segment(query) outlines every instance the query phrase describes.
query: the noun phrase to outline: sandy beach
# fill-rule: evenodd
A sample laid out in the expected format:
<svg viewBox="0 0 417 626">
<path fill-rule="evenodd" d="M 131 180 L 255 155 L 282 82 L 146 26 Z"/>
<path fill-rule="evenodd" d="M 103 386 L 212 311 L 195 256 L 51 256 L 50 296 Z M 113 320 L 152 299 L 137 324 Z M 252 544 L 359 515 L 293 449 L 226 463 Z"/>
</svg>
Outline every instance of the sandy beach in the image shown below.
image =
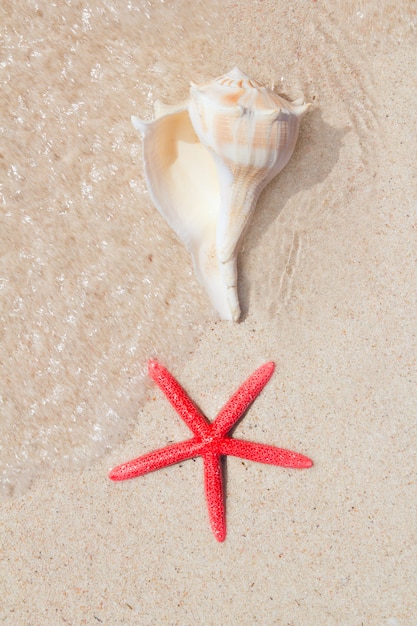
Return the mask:
<svg viewBox="0 0 417 626">
<path fill-rule="evenodd" d="M 406 0 L 341 3 L 272 0 L 217 3 L 180 0 L 64 2 L 61 7 L 41 1 L 0 7 L 1 58 L 0 319 L 0 537 L 0 622 L 16 626 L 120 624 L 132 625 L 411 626 L 417 621 L 417 424 L 416 336 L 417 332 L 416 53 L 417 11 Z M 144 179 L 141 136 L 131 127 L 131 114 L 151 119 L 155 99 L 172 105 L 187 98 L 190 81 L 205 82 L 236 66 L 290 100 L 302 97 L 312 105 L 303 122 L 290 164 L 263 191 L 239 253 L 239 296 L 243 315 L 237 324 L 219 320 L 194 275 L 189 255 L 151 203 Z M 275 374 L 235 430 L 233 436 L 298 451 L 314 460 L 310 470 L 285 469 L 229 457 L 225 460 L 227 539 L 216 543 L 209 525 L 204 494 L 202 459 L 189 460 L 129 481 L 114 483 L 107 478 L 110 467 L 189 436 L 189 430 L 145 372 L 148 358 L 156 357 L 172 372 L 210 421 L 237 388 L 262 362 L 275 361 Z"/>
</svg>

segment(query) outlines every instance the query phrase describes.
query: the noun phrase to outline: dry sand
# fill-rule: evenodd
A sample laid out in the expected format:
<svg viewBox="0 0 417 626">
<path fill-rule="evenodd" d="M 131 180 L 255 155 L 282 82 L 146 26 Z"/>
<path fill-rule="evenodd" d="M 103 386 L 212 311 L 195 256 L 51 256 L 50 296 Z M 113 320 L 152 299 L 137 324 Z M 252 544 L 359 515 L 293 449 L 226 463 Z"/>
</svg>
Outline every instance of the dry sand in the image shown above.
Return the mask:
<svg viewBox="0 0 417 626">
<path fill-rule="evenodd" d="M 417 436 L 416 417 L 417 241 L 415 64 L 417 15 L 411 2 L 243 1 L 223 4 L 180 1 L 67 1 L 60 6 L 42 1 L 1 5 L 2 98 L 0 127 L 3 159 L 0 246 L 1 391 L 0 424 L 3 499 L 1 503 L 0 622 L 13 625 L 97 624 L 184 625 L 411 626 L 417 621 Z M 149 115 L 154 98 L 175 102 L 186 97 L 188 81 L 216 77 L 235 65 L 292 99 L 304 95 L 314 106 L 303 123 L 296 151 L 288 166 L 263 193 L 240 255 L 241 324 L 218 322 L 194 278 L 189 257 L 151 205 L 144 186 L 139 139 L 129 124 L 131 113 Z M 106 479 L 109 467 L 189 434 L 158 389 L 145 386 L 145 361 L 152 354 L 165 362 L 210 419 L 235 389 L 262 361 L 275 360 L 277 372 L 237 429 L 239 436 L 297 450 L 313 458 L 314 468 L 301 472 L 227 459 L 227 540 L 221 545 L 214 540 L 207 520 L 200 458 L 118 485 Z"/>
</svg>

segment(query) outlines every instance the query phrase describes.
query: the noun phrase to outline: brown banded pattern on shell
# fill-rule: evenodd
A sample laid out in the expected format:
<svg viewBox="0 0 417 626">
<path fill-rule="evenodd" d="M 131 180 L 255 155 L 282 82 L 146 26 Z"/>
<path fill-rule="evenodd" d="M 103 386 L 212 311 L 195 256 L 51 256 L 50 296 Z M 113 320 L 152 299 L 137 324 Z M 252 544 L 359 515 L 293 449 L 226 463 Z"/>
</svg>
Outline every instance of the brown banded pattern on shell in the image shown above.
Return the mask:
<svg viewBox="0 0 417 626">
<path fill-rule="evenodd" d="M 226 75 L 200 86 L 192 85 L 189 111 L 194 130 L 202 143 L 229 162 L 231 167 L 236 164 L 275 170 L 266 176 L 269 180 L 285 166 L 294 150 L 301 116 L 309 105 L 295 106 L 256 81 L 250 78 L 236 68 Z"/>
</svg>

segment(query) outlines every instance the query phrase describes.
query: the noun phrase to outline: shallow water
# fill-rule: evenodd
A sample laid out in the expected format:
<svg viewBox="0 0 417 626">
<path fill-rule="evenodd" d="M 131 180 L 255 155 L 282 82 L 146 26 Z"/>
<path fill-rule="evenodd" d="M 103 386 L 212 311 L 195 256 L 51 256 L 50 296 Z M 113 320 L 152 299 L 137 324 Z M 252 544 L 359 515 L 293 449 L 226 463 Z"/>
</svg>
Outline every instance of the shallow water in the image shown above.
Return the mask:
<svg viewBox="0 0 417 626">
<path fill-rule="evenodd" d="M 143 180 L 140 137 L 131 127 L 130 116 L 136 112 L 150 117 L 154 96 L 176 100 L 182 98 L 190 77 L 205 70 L 206 51 L 214 47 L 209 19 L 214 15 L 200 2 L 195 2 L 192 14 L 179 1 L 171 2 L 28 2 L 18 10 L 11 3 L 1 22 L 3 93 L 1 111 L 2 163 L 1 252 L 1 412 L 0 435 L 1 481 L 4 492 L 22 493 L 39 472 L 86 463 L 127 435 L 144 390 L 145 360 L 156 353 L 167 362 L 187 356 L 210 316 L 184 250 L 150 204 Z"/>
<path fill-rule="evenodd" d="M 0 262 L 1 325 L 0 436 L 1 486 L 5 494 L 22 494 L 37 476 L 55 469 L 81 467 L 127 437 L 145 392 L 145 362 L 153 354 L 166 363 L 186 360 L 201 335 L 216 319 L 194 277 L 188 255 L 151 204 L 143 180 L 140 138 L 130 126 L 130 114 L 149 116 L 155 98 L 171 103 L 185 99 L 189 80 L 207 80 L 235 65 L 292 99 L 304 94 L 315 106 L 304 122 L 294 157 L 284 172 L 264 191 L 240 260 L 240 291 L 244 315 L 281 329 L 289 328 L 300 307 L 326 325 L 326 306 L 342 281 L 353 280 L 367 292 L 369 278 L 376 278 L 383 259 L 376 249 L 374 262 L 359 266 L 357 250 L 366 245 L 366 233 L 386 223 L 387 197 L 403 188 L 387 190 L 381 162 L 394 147 L 386 140 L 397 132 L 386 123 L 391 100 L 384 74 L 383 57 L 409 45 L 415 33 L 417 17 L 407 2 L 360 2 L 334 9 L 323 3 L 256 2 L 243 14 L 236 3 L 229 3 L 217 19 L 218 2 L 194 2 L 191 14 L 187 0 L 128 2 L 67 2 L 62 3 L 30 2 L 19 8 L 9 3 L 0 9 L 2 102 L 0 127 L 2 151 Z M 249 40 L 241 41 L 241 28 L 252 33 Z M 270 36 L 279 21 L 280 39 Z M 396 118 L 405 119 L 406 111 L 399 111 Z M 340 256 L 349 263 L 338 264 Z"/>
</svg>

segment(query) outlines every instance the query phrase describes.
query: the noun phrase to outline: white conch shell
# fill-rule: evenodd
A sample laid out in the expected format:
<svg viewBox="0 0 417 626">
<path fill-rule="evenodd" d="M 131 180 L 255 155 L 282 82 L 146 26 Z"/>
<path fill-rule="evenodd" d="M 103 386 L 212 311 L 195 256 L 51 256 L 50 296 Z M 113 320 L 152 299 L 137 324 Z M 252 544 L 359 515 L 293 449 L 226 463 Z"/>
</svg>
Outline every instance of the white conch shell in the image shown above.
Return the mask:
<svg viewBox="0 0 417 626">
<path fill-rule="evenodd" d="M 212 304 L 221 318 L 236 321 L 241 317 L 237 291 L 237 259 L 238 245 L 262 189 L 287 164 L 294 150 L 301 118 L 309 106 L 301 101 L 290 103 L 235 68 L 227 74 L 204 85 L 191 85 L 190 100 L 174 107 L 155 102 L 155 120 L 149 123 L 132 116 L 133 125 L 144 135 L 143 149 L 146 180 L 154 204 L 191 253 L 197 276 L 209 295 Z"/>
</svg>

